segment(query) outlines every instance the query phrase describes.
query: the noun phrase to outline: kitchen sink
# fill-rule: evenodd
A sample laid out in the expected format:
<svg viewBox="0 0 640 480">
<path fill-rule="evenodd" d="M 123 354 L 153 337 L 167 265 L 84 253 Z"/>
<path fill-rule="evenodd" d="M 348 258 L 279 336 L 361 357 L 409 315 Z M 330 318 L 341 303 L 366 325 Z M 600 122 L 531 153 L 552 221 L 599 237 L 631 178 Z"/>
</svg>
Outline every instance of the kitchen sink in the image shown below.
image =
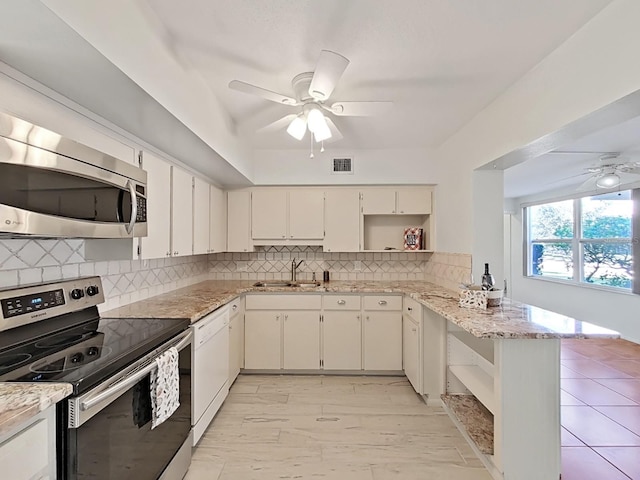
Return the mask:
<svg viewBox="0 0 640 480">
<path fill-rule="evenodd" d="M 267 281 L 259 281 L 254 283 L 253 286 L 258 287 L 288 287 L 311 288 L 320 286 L 320 282 L 316 281 L 315 282 L 311 281 L 306 282 L 304 281 L 297 281 L 293 282 L 289 281 L 265 280 Z"/>
</svg>

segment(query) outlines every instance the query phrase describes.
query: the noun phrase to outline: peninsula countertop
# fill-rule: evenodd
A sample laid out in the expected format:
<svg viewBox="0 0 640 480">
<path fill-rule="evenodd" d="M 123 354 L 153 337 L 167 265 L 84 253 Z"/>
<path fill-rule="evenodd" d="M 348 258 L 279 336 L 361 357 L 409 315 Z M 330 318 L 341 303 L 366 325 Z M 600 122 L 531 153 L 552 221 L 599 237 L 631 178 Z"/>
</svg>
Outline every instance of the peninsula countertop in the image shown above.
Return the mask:
<svg viewBox="0 0 640 480">
<path fill-rule="evenodd" d="M 67 383 L 21 383 L 7 382 L 0 384 L 0 437 L 12 430 L 21 424 L 26 422 L 49 407 L 69 396 L 72 392 L 72 385 Z"/>
<path fill-rule="evenodd" d="M 619 333 L 614 331 L 533 306 L 524 304 L 505 298 L 500 307 L 491 307 L 484 310 L 459 307 L 457 293 L 434 284 L 422 281 L 334 281 L 323 283 L 316 287 L 254 287 L 255 280 L 245 281 L 208 280 L 111 310 L 104 312 L 102 317 L 123 318 L 188 318 L 193 323 L 244 293 L 331 293 L 374 294 L 387 293 L 407 295 L 464 330 L 479 338 L 530 339 L 569 338 L 620 338 Z"/>
</svg>

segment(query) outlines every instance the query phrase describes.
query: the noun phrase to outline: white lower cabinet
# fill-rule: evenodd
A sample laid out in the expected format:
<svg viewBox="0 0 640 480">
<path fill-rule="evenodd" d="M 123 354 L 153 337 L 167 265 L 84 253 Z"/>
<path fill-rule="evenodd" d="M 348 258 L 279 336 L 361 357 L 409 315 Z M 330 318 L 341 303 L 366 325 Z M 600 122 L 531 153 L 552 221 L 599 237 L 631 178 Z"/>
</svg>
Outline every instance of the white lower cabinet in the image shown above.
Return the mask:
<svg viewBox="0 0 640 480">
<path fill-rule="evenodd" d="M 323 314 L 322 328 L 323 332 L 323 353 L 322 357 L 324 370 L 361 370 L 362 366 L 361 333 L 362 331 L 360 311 L 329 311 L 325 310 Z"/>
<path fill-rule="evenodd" d="M 321 296 L 300 294 L 286 295 L 265 295 L 247 295 L 245 299 L 245 369 L 270 370 L 283 369 L 318 369 L 320 365 L 319 344 L 320 346 L 319 332 Z"/>
<path fill-rule="evenodd" d="M 55 406 L 52 406 L 16 429 L 4 435 L 0 435 L 0 463 L 2 470 L 0 477 L 15 480 L 56 480 Z"/>
<path fill-rule="evenodd" d="M 320 368 L 320 319 L 319 312 L 315 311 L 291 311 L 283 313 L 283 365 L 284 369 L 302 369 L 315 370 Z"/>
<path fill-rule="evenodd" d="M 363 328 L 363 369 L 373 371 L 402 371 L 402 297 L 386 295 L 368 295 L 363 297 L 363 313 L 364 317 Z"/>
<path fill-rule="evenodd" d="M 410 317 L 405 315 L 403 319 L 403 368 L 406 376 L 412 385 L 415 391 L 419 393 L 422 391 L 421 370 L 419 361 L 420 357 L 420 339 L 419 324 Z"/>
<path fill-rule="evenodd" d="M 229 307 L 229 385 L 231 386 L 239 374 L 241 369 L 244 368 L 244 297 L 238 297 L 230 302 Z"/>
</svg>

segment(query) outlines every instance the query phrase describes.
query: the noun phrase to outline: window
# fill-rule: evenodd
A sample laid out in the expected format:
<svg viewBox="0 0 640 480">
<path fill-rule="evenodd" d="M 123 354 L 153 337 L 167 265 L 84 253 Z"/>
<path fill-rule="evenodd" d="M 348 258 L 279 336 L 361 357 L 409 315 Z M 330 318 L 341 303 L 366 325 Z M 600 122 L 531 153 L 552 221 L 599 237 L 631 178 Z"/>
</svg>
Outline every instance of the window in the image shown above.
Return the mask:
<svg viewBox="0 0 640 480">
<path fill-rule="evenodd" d="M 527 248 L 526 257 L 526 274 L 530 276 L 565 280 L 631 290 L 633 281 L 632 208 L 632 199 L 631 190 L 579 198 L 525 207 Z"/>
</svg>

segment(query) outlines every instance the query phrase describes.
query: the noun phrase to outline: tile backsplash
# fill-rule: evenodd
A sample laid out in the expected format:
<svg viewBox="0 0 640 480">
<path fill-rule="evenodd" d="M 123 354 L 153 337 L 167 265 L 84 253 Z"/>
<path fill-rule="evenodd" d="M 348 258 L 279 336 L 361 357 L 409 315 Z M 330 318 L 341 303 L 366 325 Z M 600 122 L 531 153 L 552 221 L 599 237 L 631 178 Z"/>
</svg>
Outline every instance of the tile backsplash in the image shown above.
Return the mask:
<svg viewBox="0 0 640 480">
<path fill-rule="evenodd" d="M 298 279 L 310 280 L 314 271 L 318 280 L 322 280 L 322 271 L 329 270 L 332 280 L 397 281 L 426 280 L 456 291 L 459 284 L 469 280 L 471 272 L 471 256 L 467 254 L 411 252 L 340 253 L 324 252 L 320 246 L 304 246 L 286 247 L 280 246 L 262 247 L 251 253 L 226 253 L 145 260 L 105 261 L 89 261 L 85 259 L 85 241 L 80 239 L 36 240 L 9 239 L 0 241 L 0 288 L 95 275 L 101 276 L 106 299 L 101 307 L 103 311 L 209 279 L 228 280 L 289 279 L 292 259 L 304 260 L 298 271 Z"/>
<path fill-rule="evenodd" d="M 4 288 L 36 283 L 94 275 L 101 275 L 106 301 L 99 307 L 103 311 L 202 281 L 209 277 L 209 264 L 205 255 L 145 260 L 107 261 L 85 261 L 84 251 L 85 241 L 80 239 L 41 239 L 33 240 L 11 239 L 0 241 L 0 288 Z"/>
</svg>

